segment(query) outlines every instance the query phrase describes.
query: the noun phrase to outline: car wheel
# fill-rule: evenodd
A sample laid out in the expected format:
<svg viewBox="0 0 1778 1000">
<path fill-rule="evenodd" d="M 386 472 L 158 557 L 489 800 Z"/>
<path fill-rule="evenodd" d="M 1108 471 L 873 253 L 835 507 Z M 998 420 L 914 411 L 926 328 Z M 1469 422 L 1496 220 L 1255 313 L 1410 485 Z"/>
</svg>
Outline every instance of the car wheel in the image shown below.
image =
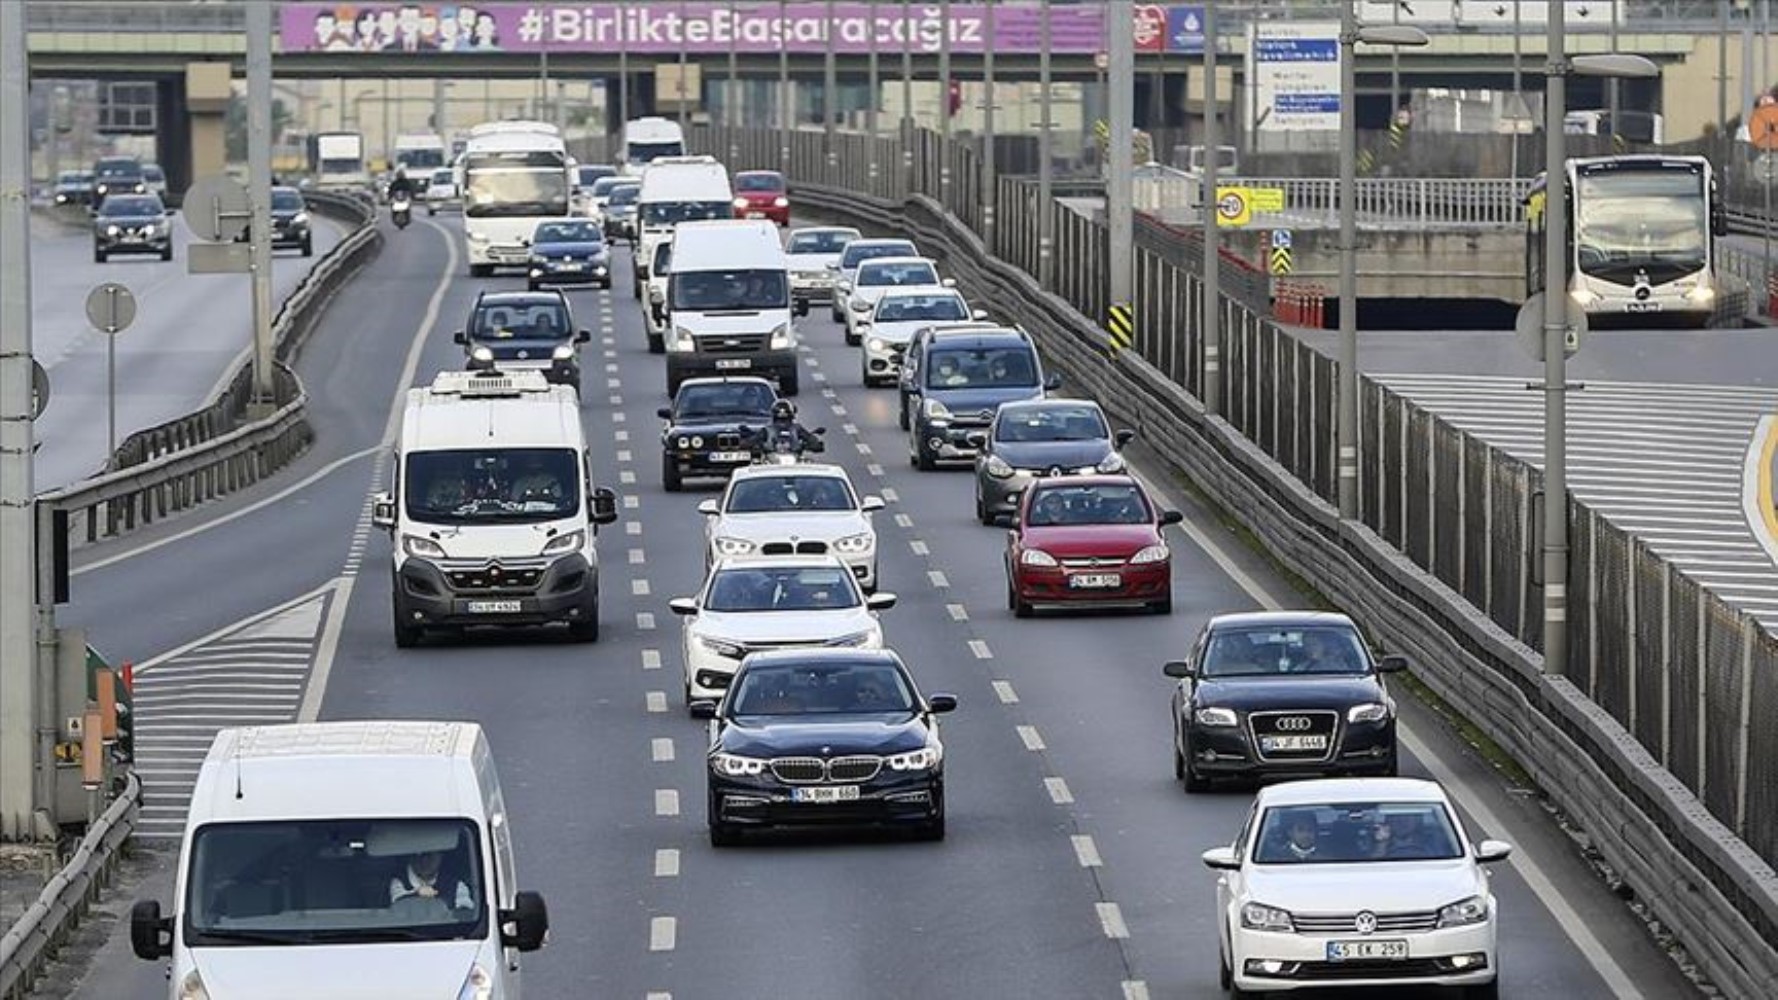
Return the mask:
<svg viewBox="0 0 1778 1000">
<path fill-rule="evenodd" d="M 1197 794 L 1206 792 L 1210 790 L 1211 784 L 1209 780 L 1197 772 L 1191 765 L 1189 759 L 1189 746 L 1187 746 L 1185 758 L 1178 762 L 1178 769 L 1182 772 L 1181 777 L 1185 792 L 1189 794 Z"/>
<path fill-rule="evenodd" d="M 1007 578 L 1007 596 L 1008 606 L 1016 618 L 1031 618 L 1034 612 L 1034 608 L 1032 604 L 1019 597 L 1012 573 L 1008 569 Z"/>
<path fill-rule="evenodd" d="M 712 821 L 709 824 L 709 837 L 712 848 L 727 848 L 741 845 L 741 836 L 740 832 L 728 824 Z"/>
<path fill-rule="evenodd" d="M 682 473 L 678 461 L 670 455 L 664 455 L 662 466 L 663 485 L 667 492 L 680 492 L 683 487 Z"/>
<path fill-rule="evenodd" d="M 569 623 L 569 634 L 575 642 L 596 642 L 600 636 L 599 599 L 597 589 L 583 612 L 584 618 Z"/>
<path fill-rule="evenodd" d="M 402 620 L 399 602 L 392 600 L 393 610 L 393 629 L 395 645 L 401 649 L 413 648 L 418 645 L 424 630 L 419 626 L 408 624 Z"/>
<path fill-rule="evenodd" d="M 160 251 L 160 259 L 164 262 L 173 260 L 174 254 L 173 248 L 170 244 Z"/>
<path fill-rule="evenodd" d="M 935 458 L 926 446 L 924 442 L 919 440 L 916 434 L 913 446 L 915 458 L 915 466 L 921 471 L 934 471 L 938 467 Z"/>
<path fill-rule="evenodd" d="M 855 332 L 855 328 L 849 326 L 844 335 L 844 342 L 849 346 L 860 346 L 862 343 L 862 336 Z"/>
<path fill-rule="evenodd" d="M 107 255 L 105 251 L 95 248 L 93 252 L 93 258 L 95 263 L 103 264 L 107 262 Z"/>
<path fill-rule="evenodd" d="M 665 354 L 664 338 L 661 334 L 651 332 L 646 334 L 647 346 L 648 352 L 652 354 Z"/>
<path fill-rule="evenodd" d="M 978 488 L 975 499 L 975 508 L 976 518 L 981 525 L 992 526 L 994 522 L 994 517 L 987 507 L 984 499 L 980 493 Z"/>
<path fill-rule="evenodd" d="M 682 379 L 669 374 L 667 379 L 666 391 L 669 398 L 675 396 L 680 386 Z"/>
<path fill-rule="evenodd" d="M 1499 984 L 1498 977 L 1484 984 L 1470 986 L 1465 993 L 1467 1000 L 1499 1000 Z"/>
<path fill-rule="evenodd" d="M 1224 990 L 1231 990 L 1233 986 L 1233 978 L 1229 963 L 1219 945 L 1219 985 Z"/>
<path fill-rule="evenodd" d="M 909 429 L 910 421 L 906 393 L 900 394 L 898 413 L 898 425 L 900 429 L 905 430 Z"/>
<path fill-rule="evenodd" d="M 779 390 L 781 395 L 787 397 L 797 396 L 799 392 L 799 375 L 794 369 L 779 377 Z"/>
<path fill-rule="evenodd" d="M 831 309 L 831 318 L 834 323 L 843 323 L 845 318 L 843 312 L 838 308 L 836 307 Z"/>
<path fill-rule="evenodd" d="M 427 213 L 429 217 L 436 216 L 436 207 L 429 205 L 427 209 Z"/>
<path fill-rule="evenodd" d="M 634 298 L 641 302 L 643 295 L 643 283 L 638 279 L 632 281 L 632 293 Z"/>
<path fill-rule="evenodd" d="M 313 246 L 312 237 L 306 237 L 301 248 L 302 256 L 308 258 L 313 256 Z"/>
<path fill-rule="evenodd" d="M 936 842 L 944 840 L 946 833 L 946 814 L 942 792 L 938 797 L 936 803 L 936 815 L 919 828 L 917 836 L 922 841 Z"/>
<path fill-rule="evenodd" d="M 1397 777 L 1399 772 L 1398 753 L 1392 750 L 1385 766 L 1377 772 L 1379 777 Z"/>
</svg>

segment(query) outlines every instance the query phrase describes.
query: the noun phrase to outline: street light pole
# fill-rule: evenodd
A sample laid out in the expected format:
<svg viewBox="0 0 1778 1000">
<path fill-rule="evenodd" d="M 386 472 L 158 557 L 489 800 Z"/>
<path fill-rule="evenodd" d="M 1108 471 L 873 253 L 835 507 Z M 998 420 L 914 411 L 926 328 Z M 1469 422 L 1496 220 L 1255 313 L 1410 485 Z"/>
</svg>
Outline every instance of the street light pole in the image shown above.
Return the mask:
<svg viewBox="0 0 1778 1000">
<path fill-rule="evenodd" d="M 1203 143 L 1205 151 L 1200 199 L 1204 240 L 1201 322 L 1203 342 L 1202 361 L 1202 397 L 1208 414 L 1219 414 L 1222 408 L 1221 346 L 1220 237 L 1217 207 L 1220 138 L 1218 117 L 1217 42 L 1214 4 L 1207 4 L 1204 9 L 1203 97 L 1204 111 Z"/>
<path fill-rule="evenodd" d="M 737 113 L 741 102 L 741 90 L 738 75 L 738 32 L 735 27 L 738 14 L 735 3 L 731 0 L 728 7 L 730 25 L 727 58 L 727 81 L 724 94 L 723 122 L 729 134 L 728 163 L 737 166 L 740 160 L 739 135 L 738 129 L 744 122 Z"/>
<path fill-rule="evenodd" d="M 1520 147 L 1522 143 L 1521 113 L 1528 114 L 1528 108 L 1524 99 L 1522 80 L 1522 53 L 1521 8 L 1516 2 L 1513 6 L 1513 92 L 1516 105 L 1514 112 L 1513 140 L 1510 152 L 1510 174 L 1513 181 L 1517 182 L 1519 175 Z"/>
<path fill-rule="evenodd" d="M 949 100 L 949 88 L 951 81 L 950 44 L 951 8 L 950 0 L 942 0 L 940 42 L 938 61 L 938 83 L 941 90 L 939 109 L 940 142 L 939 167 L 939 202 L 942 207 L 950 208 L 950 164 L 951 114 Z"/>
<path fill-rule="evenodd" d="M 916 134 L 916 121 L 913 108 L 913 32 L 911 28 L 912 0 L 902 0 L 902 109 L 902 158 L 904 182 L 911 181 L 914 155 L 914 142 Z M 1047 3 L 1043 15 L 1047 20 Z"/>
<path fill-rule="evenodd" d="M 1051 63 L 1050 54 L 1052 27 L 1050 4 L 1041 5 L 1040 16 L 1039 78 L 1040 97 L 1039 146 L 1039 191 L 1038 204 L 1039 226 L 1039 282 L 1042 287 L 1051 288 L 1054 281 L 1052 252 L 1054 216 L 1053 191 L 1053 104 L 1051 94 Z"/>
<path fill-rule="evenodd" d="M 1547 27 L 1546 102 L 1544 112 L 1546 143 L 1544 322 L 1544 441 L 1543 658 L 1545 672 L 1559 677 L 1566 671 L 1566 588 L 1568 555 L 1566 478 L 1565 373 L 1568 291 L 1566 251 L 1568 198 L 1564 125 L 1567 65 L 1564 32 L 1564 3 L 1550 4 Z"/>
<path fill-rule="evenodd" d="M 792 98 L 789 76 L 789 44 L 779 44 L 779 71 L 778 122 L 780 138 L 780 172 L 789 178 L 791 167 L 791 130 L 793 117 Z M 781 24 L 788 22 L 787 0 L 779 0 L 779 20 Z"/>
<path fill-rule="evenodd" d="M 838 158 L 836 144 L 836 135 L 838 107 L 837 96 L 837 68 L 834 0 L 825 0 L 825 29 L 824 80 L 822 94 L 824 133 L 825 178 L 827 183 L 834 184 Z"/>
<path fill-rule="evenodd" d="M 866 130 L 870 137 L 870 151 L 867 164 L 868 178 L 868 190 L 876 194 L 880 166 L 874 154 L 878 135 L 878 109 L 880 93 L 880 74 L 877 32 L 878 0 L 869 0 L 867 24 L 868 51 L 867 60 L 867 85 Z"/>
<path fill-rule="evenodd" d="M 1134 63 L 1133 14 L 1131 0 L 1111 0 L 1105 8 L 1108 63 L 1109 136 L 1108 141 L 1107 213 L 1109 230 L 1108 259 L 1109 267 L 1108 304 L 1113 307 L 1133 305 L 1133 147 Z M 1103 323 L 1107 317 L 1094 317 Z"/>
<path fill-rule="evenodd" d="M 268 408 L 276 404 L 273 368 L 274 350 L 271 329 L 273 315 L 270 199 L 271 195 L 272 13 L 270 0 L 250 0 L 246 9 L 247 45 L 246 55 L 249 180 L 249 203 L 251 210 L 249 257 L 254 338 L 253 382 L 256 399 Z M 388 100 L 384 96 L 384 135 L 386 158 L 388 154 Z"/>
<path fill-rule="evenodd" d="M 995 87 L 993 40 L 995 36 L 995 8 L 993 0 L 985 0 L 983 63 L 984 94 L 983 99 L 983 141 L 980 180 L 983 228 L 982 238 L 990 253 L 996 253 L 995 234 L 995 121 L 994 117 Z"/>
</svg>

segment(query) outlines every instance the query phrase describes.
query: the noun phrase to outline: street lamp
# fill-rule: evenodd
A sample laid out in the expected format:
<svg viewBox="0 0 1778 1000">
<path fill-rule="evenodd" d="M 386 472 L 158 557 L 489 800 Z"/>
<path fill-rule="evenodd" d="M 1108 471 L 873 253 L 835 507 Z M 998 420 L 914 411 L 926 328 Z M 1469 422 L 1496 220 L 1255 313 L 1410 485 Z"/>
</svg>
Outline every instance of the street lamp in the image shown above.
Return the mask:
<svg viewBox="0 0 1778 1000">
<path fill-rule="evenodd" d="M 1545 673 L 1559 676 L 1566 672 L 1566 586 L 1568 562 L 1565 411 L 1568 295 L 1567 226 L 1568 199 L 1564 123 L 1566 105 L 1565 80 L 1569 75 L 1615 79 L 1655 78 L 1660 74 L 1657 65 L 1642 56 L 1614 53 L 1566 57 L 1563 4 L 1550 5 L 1544 119 L 1546 150 L 1545 189 L 1545 256 L 1543 345 L 1545 408 L 1544 444 L 1543 653 Z"/>
<path fill-rule="evenodd" d="M 1425 46 L 1431 38 L 1418 27 L 1397 25 L 1358 26 L 1354 5 L 1346 2 L 1342 7 L 1340 38 L 1341 62 L 1339 214 L 1339 323 L 1340 343 L 1337 428 L 1338 510 L 1343 519 L 1357 516 L 1358 345 L 1356 319 L 1356 163 L 1357 154 L 1355 46 L 1360 43 L 1387 46 Z"/>
</svg>

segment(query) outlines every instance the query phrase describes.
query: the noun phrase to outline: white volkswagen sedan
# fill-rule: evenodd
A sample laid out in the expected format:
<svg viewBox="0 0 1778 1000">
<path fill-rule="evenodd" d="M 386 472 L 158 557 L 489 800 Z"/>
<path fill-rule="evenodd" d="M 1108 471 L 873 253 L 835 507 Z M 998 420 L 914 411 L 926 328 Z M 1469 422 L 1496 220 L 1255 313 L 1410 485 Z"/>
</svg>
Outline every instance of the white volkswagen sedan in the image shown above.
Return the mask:
<svg viewBox="0 0 1778 1000">
<path fill-rule="evenodd" d="M 926 258 L 910 257 L 888 257 L 866 261 L 858 266 L 846 295 L 844 315 L 845 342 L 855 347 L 861 343 L 859 323 L 868 317 L 880 297 L 890 292 L 917 288 L 939 290 L 955 286 L 954 278 L 940 279 L 935 264 Z"/>
<path fill-rule="evenodd" d="M 1472 845 L 1440 784 L 1422 779 L 1354 778 L 1289 782 L 1262 788 L 1234 845 L 1204 852 L 1203 863 L 1220 873 L 1217 892 L 1222 985 L 1234 996 L 1315 987 L 1373 987 L 1416 984 L 1466 987 L 1472 999 L 1497 997 L 1496 903 L 1483 865 L 1508 858 L 1512 846 L 1488 839 Z"/>
<path fill-rule="evenodd" d="M 861 358 L 861 378 L 865 386 L 892 384 L 900 374 L 902 358 L 913 335 L 919 328 L 944 323 L 987 319 L 984 310 L 971 311 L 961 294 L 951 288 L 894 289 L 879 297 L 872 312 L 856 324 L 863 343 Z"/>
<path fill-rule="evenodd" d="M 718 558 L 734 556 L 836 555 L 849 567 L 866 593 L 876 590 L 878 555 L 872 513 L 885 507 L 881 497 L 859 495 L 841 466 L 820 464 L 746 466 L 735 470 L 721 500 L 704 500 L 697 509 L 706 515 L 706 568 L 713 566 Z"/>
<path fill-rule="evenodd" d="M 668 603 L 673 612 L 684 617 L 683 636 L 684 691 L 687 704 L 696 699 L 721 698 L 747 653 L 768 649 L 810 647 L 881 649 L 884 640 L 876 612 L 892 607 L 897 599 L 891 594 L 864 595 L 849 568 L 832 555 L 794 558 L 746 557 L 720 559 L 709 574 L 699 596 L 676 598 Z"/>
</svg>

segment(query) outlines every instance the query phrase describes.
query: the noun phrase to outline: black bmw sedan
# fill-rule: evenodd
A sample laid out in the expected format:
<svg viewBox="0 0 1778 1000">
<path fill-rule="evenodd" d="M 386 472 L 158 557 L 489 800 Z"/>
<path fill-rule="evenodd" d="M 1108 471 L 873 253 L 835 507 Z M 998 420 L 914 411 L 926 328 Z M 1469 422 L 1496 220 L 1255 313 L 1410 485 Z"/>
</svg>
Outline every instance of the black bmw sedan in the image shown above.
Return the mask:
<svg viewBox="0 0 1778 1000">
<path fill-rule="evenodd" d="M 771 381 L 755 376 L 715 376 L 687 379 L 680 384 L 671 406 L 658 409 L 657 414 L 665 422 L 661 433 L 663 487 L 670 492 L 682 490 L 685 477 L 700 476 L 726 477 L 736 468 L 752 462 L 751 431 L 770 423 L 772 405 L 779 398 Z"/>
<path fill-rule="evenodd" d="M 1400 656 L 1373 657 L 1355 624 L 1346 615 L 1320 612 L 1266 612 L 1222 615 L 1212 619 L 1195 638 L 1188 660 L 1167 662 L 1163 673 L 1179 679 L 1172 698 L 1174 770 L 1188 792 L 1205 791 L 1214 777 L 1254 779 L 1273 776 L 1397 774 L 1396 709 L 1381 675 L 1406 669 L 1407 660 Z"/>
<path fill-rule="evenodd" d="M 767 651 L 748 655 L 742 662 L 723 701 L 694 700 L 689 707 L 693 717 L 714 719 L 708 759 L 708 829 L 713 847 L 736 845 L 743 831 L 768 827 L 877 824 L 912 828 L 921 839 L 940 840 L 945 835 L 944 752 L 936 716 L 956 709 L 956 697 L 946 694 L 922 695 L 899 657 L 893 651 L 823 648 Z"/>
</svg>

